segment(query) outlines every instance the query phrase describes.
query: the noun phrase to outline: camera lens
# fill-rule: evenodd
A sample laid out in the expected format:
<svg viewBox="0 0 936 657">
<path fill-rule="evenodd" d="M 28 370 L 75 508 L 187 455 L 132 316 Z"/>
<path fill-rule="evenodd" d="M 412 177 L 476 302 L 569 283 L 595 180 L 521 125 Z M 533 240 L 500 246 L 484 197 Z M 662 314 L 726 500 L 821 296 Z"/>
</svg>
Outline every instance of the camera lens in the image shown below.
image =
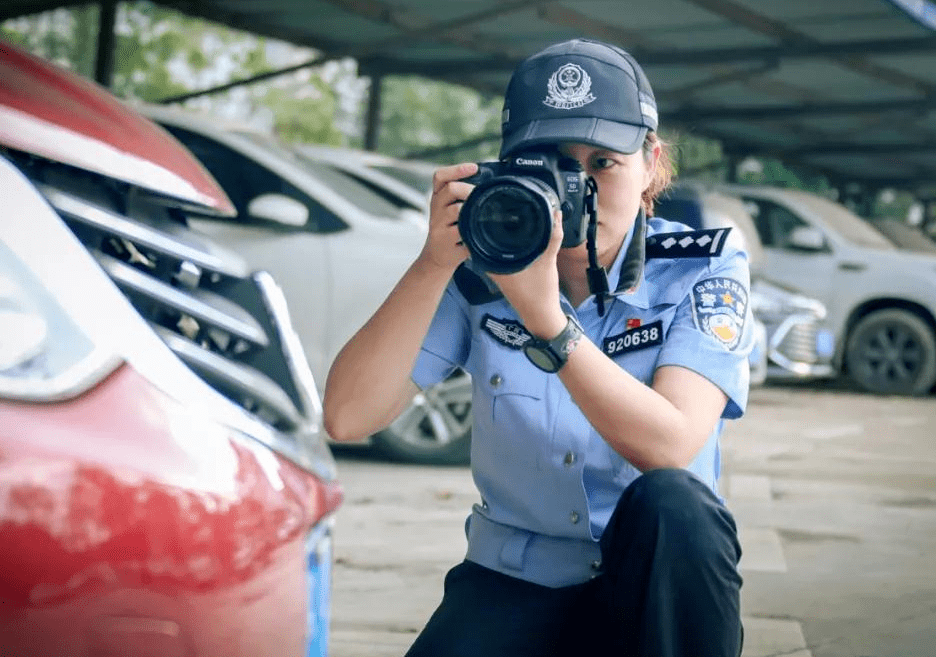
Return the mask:
<svg viewBox="0 0 936 657">
<path fill-rule="evenodd" d="M 491 195 L 478 206 L 475 217 L 478 242 L 483 246 L 487 246 L 486 251 L 497 251 L 518 257 L 541 241 L 543 237 L 543 229 L 536 201 L 527 191 L 520 188 L 505 188 Z"/>
<path fill-rule="evenodd" d="M 476 188 L 462 209 L 459 226 L 463 239 L 476 263 L 488 271 L 496 273 L 511 273 L 522 270 L 544 251 L 549 241 L 552 224 L 550 198 L 554 195 L 551 190 L 532 180 L 501 181 L 485 188 Z"/>
</svg>

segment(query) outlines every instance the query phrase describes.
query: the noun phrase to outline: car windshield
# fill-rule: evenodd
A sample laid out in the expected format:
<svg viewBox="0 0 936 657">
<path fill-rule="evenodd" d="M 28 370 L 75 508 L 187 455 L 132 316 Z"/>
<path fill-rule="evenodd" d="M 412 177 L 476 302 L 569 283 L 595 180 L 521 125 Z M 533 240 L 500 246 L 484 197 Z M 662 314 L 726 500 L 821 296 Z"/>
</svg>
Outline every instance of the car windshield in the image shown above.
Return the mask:
<svg viewBox="0 0 936 657">
<path fill-rule="evenodd" d="M 930 239 L 926 233 L 918 227 L 907 224 L 897 220 L 876 220 L 871 224 L 897 246 L 904 249 L 928 253 L 936 253 L 936 242 Z"/>
<path fill-rule="evenodd" d="M 814 214 L 820 217 L 825 224 L 833 231 L 845 239 L 858 245 L 876 248 L 893 249 L 894 244 L 867 222 L 856 215 L 841 204 L 810 194 L 796 194 L 796 201 L 807 208 Z"/>
<path fill-rule="evenodd" d="M 423 172 L 401 166 L 397 166 L 390 164 L 375 164 L 371 167 L 393 177 L 421 192 L 429 192 L 432 190 L 432 171 Z"/>
<path fill-rule="evenodd" d="M 245 131 L 239 134 L 268 150 L 273 151 L 281 157 L 291 161 L 313 175 L 329 188 L 346 200 L 372 215 L 379 217 L 401 218 L 402 208 L 349 174 L 318 160 L 308 158 L 299 153 L 280 144 L 275 140 L 264 135 Z"/>
</svg>

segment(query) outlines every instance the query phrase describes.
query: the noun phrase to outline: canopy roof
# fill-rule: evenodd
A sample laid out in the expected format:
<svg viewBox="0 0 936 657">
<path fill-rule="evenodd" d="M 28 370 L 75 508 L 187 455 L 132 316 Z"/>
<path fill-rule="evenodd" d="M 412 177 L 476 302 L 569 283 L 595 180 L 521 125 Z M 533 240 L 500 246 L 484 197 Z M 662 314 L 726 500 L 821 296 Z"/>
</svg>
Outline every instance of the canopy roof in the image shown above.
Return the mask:
<svg viewBox="0 0 936 657">
<path fill-rule="evenodd" d="M 857 183 L 869 190 L 890 186 L 911 190 L 922 198 L 936 198 L 936 4 L 929 0 L 210 0 L 157 0 L 158 4 L 244 30 L 319 49 L 327 57 L 351 56 L 358 60 L 364 75 L 414 74 L 456 82 L 500 95 L 517 61 L 550 43 L 582 35 L 608 41 L 630 50 L 643 65 L 654 88 L 661 114 L 661 128 L 718 139 L 731 156 L 769 155 L 829 176 L 834 184 Z M 75 3 L 64 0 L 5 0 L 0 8 L 1 19 Z"/>
</svg>

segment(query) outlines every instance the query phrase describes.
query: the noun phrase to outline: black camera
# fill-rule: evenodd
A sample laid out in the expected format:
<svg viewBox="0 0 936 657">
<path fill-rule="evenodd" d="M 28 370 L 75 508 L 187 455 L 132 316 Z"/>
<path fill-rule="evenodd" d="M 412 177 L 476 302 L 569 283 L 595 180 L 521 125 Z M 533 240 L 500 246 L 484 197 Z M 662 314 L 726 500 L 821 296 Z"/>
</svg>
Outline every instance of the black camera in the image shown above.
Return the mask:
<svg viewBox="0 0 936 657">
<path fill-rule="evenodd" d="M 576 160 L 562 155 L 555 150 L 531 150 L 516 154 L 502 161 L 478 163 L 479 172 L 462 180 L 476 185 L 460 209 L 458 226 L 462 241 L 469 251 L 473 265 L 484 271 L 501 274 L 513 273 L 524 269 L 546 249 L 551 235 L 554 209 L 562 209 L 563 248 L 574 247 L 584 242 L 587 227 L 586 198 L 589 193 L 584 171 Z"/>
</svg>

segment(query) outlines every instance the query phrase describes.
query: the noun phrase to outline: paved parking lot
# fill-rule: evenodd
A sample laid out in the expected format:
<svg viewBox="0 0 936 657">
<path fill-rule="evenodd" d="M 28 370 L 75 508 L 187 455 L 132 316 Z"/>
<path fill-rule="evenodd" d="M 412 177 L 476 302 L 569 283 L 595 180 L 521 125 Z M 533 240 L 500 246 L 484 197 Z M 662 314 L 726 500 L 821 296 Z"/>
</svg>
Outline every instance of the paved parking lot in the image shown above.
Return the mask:
<svg viewBox="0 0 936 657">
<path fill-rule="evenodd" d="M 768 386 L 754 391 L 747 417 L 730 424 L 725 436 L 723 490 L 738 521 L 744 553 L 741 566 L 745 581 L 742 604 L 746 630 L 745 657 L 932 657 L 936 652 L 936 397 L 917 399 L 875 397 L 823 385 Z M 360 449 L 335 450 L 347 497 L 337 522 L 332 639 L 332 657 L 379 657 L 403 654 L 439 600 L 444 573 L 465 554 L 464 519 L 477 496 L 467 468 L 434 468 L 384 463 Z"/>
</svg>

